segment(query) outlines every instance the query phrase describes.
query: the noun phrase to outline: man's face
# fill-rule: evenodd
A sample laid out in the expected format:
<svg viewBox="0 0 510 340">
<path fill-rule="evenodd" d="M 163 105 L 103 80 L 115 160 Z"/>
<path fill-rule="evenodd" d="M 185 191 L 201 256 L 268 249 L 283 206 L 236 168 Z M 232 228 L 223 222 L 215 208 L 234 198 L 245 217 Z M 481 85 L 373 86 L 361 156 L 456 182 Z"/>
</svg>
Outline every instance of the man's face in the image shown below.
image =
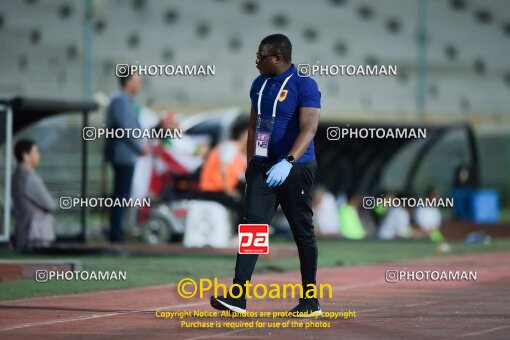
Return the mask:
<svg viewBox="0 0 510 340">
<path fill-rule="evenodd" d="M 134 74 L 128 81 L 126 84 L 126 89 L 130 94 L 135 95 L 139 92 L 142 86 L 142 79 L 138 74 Z"/>
<path fill-rule="evenodd" d="M 257 67 L 262 75 L 273 75 L 277 73 L 277 68 L 279 64 L 283 61 L 281 56 L 276 56 L 269 45 L 260 45 L 258 50 L 256 62 Z"/>
<path fill-rule="evenodd" d="M 38 166 L 40 161 L 40 154 L 37 145 L 33 145 L 29 152 L 24 154 L 24 161 L 29 164 L 34 168 Z"/>
</svg>

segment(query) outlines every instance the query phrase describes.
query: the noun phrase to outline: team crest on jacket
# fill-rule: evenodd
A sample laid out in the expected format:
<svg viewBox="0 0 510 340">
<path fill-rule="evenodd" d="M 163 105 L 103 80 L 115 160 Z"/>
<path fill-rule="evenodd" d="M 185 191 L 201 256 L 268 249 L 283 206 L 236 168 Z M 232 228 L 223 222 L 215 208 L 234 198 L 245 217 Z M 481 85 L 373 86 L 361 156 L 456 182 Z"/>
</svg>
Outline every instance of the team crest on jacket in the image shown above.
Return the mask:
<svg viewBox="0 0 510 340">
<path fill-rule="evenodd" d="M 283 102 L 286 98 L 288 91 L 289 90 L 282 90 L 280 94 L 278 100 L 280 101 L 278 102 Z"/>
</svg>

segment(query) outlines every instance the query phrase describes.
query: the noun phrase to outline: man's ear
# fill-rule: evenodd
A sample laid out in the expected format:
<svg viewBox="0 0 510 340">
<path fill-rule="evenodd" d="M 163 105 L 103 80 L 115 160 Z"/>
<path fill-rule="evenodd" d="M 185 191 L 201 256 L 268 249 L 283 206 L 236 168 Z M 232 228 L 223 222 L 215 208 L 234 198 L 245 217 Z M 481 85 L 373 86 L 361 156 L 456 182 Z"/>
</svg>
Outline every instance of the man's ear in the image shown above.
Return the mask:
<svg viewBox="0 0 510 340">
<path fill-rule="evenodd" d="M 22 155 L 23 162 L 24 161 L 28 160 L 26 159 L 29 158 L 30 158 L 30 153 L 28 152 L 24 152 Z"/>
</svg>

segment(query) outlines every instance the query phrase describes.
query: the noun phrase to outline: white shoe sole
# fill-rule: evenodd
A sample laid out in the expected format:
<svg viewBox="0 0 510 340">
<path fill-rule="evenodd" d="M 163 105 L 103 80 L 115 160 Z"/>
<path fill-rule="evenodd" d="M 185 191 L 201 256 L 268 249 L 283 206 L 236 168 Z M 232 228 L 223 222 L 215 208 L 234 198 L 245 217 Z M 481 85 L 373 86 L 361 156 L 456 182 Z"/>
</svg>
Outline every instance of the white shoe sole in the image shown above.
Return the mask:
<svg viewBox="0 0 510 340">
<path fill-rule="evenodd" d="M 218 299 L 215 301 L 219 303 L 231 311 L 241 313 L 246 313 L 246 309 L 242 309 L 242 308 L 230 305 Z"/>
</svg>

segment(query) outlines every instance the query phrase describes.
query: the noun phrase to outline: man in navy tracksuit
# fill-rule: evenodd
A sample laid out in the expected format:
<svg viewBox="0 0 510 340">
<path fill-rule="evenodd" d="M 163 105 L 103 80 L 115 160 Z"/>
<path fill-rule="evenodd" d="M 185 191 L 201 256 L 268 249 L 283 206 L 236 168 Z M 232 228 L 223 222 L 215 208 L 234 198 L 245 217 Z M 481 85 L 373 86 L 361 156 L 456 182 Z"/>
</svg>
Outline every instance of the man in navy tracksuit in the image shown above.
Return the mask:
<svg viewBox="0 0 510 340">
<path fill-rule="evenodd" d="M 105 148 L 105 160 L 112 163 L 114 174 L 114 189 L 113 198 L 118 199 L 129 198 L 131 190 L 131 186 L 136 162 L 139 156 L 148 154 L 150 151 L 148 145 L 144 144 L 144 140 L 128 137 L 116 139 L 106 139 Z M 112 97 L 107 109 L 106 128 L 111 129 L 140 129 L 141 127 L 136 117 L 134 97 L 140 90 L 142 85 L 141 77 L 137 74 L 129 74 L 124 77 L 119 77 L 119 80 L 121 89 Z M 114 206 L 111 210 L 109 239 L 113 243 L 124 241 L 124 230 L 122 225 L 125 207 Z"/>
<path fill-rule="evenodd" d="M 304 296 L 292 311 L 311 316 L 322 314 L 317 298 L 306 298 L 306 291 L 310 289 L 310 284 L 316 285 L 317 258 L 318 254 L 312 221 L 311 190 L 314 184 L 317 168 L 315 158 L 313 138 L 319 124 L 321 94 L 315 81 L 311 78 L 299 73 L 291 62 L 292 46 L 288 38 L 281 34 L 274 34 L 263 39 L 259 46 L 256 62 L 260 75 L 254 81 L 250 90 L 251 104 L 251 114 L 247 148 L 248 166 L 246 173 L 247 188 L 246 193 L 244 223 L 255 224 L 269 224 L 280 204 L 288 220 L 297 246 L 299 255 Z M 234 282 L 242 286 L 251 279 L 258 256 L 254 254 L 237 254 Z M 246 311 L 246 301 L 244 291 L 240 297 L 211 297 L 211 305 L 216 309 L 240 312 Z"/>
</svg>

